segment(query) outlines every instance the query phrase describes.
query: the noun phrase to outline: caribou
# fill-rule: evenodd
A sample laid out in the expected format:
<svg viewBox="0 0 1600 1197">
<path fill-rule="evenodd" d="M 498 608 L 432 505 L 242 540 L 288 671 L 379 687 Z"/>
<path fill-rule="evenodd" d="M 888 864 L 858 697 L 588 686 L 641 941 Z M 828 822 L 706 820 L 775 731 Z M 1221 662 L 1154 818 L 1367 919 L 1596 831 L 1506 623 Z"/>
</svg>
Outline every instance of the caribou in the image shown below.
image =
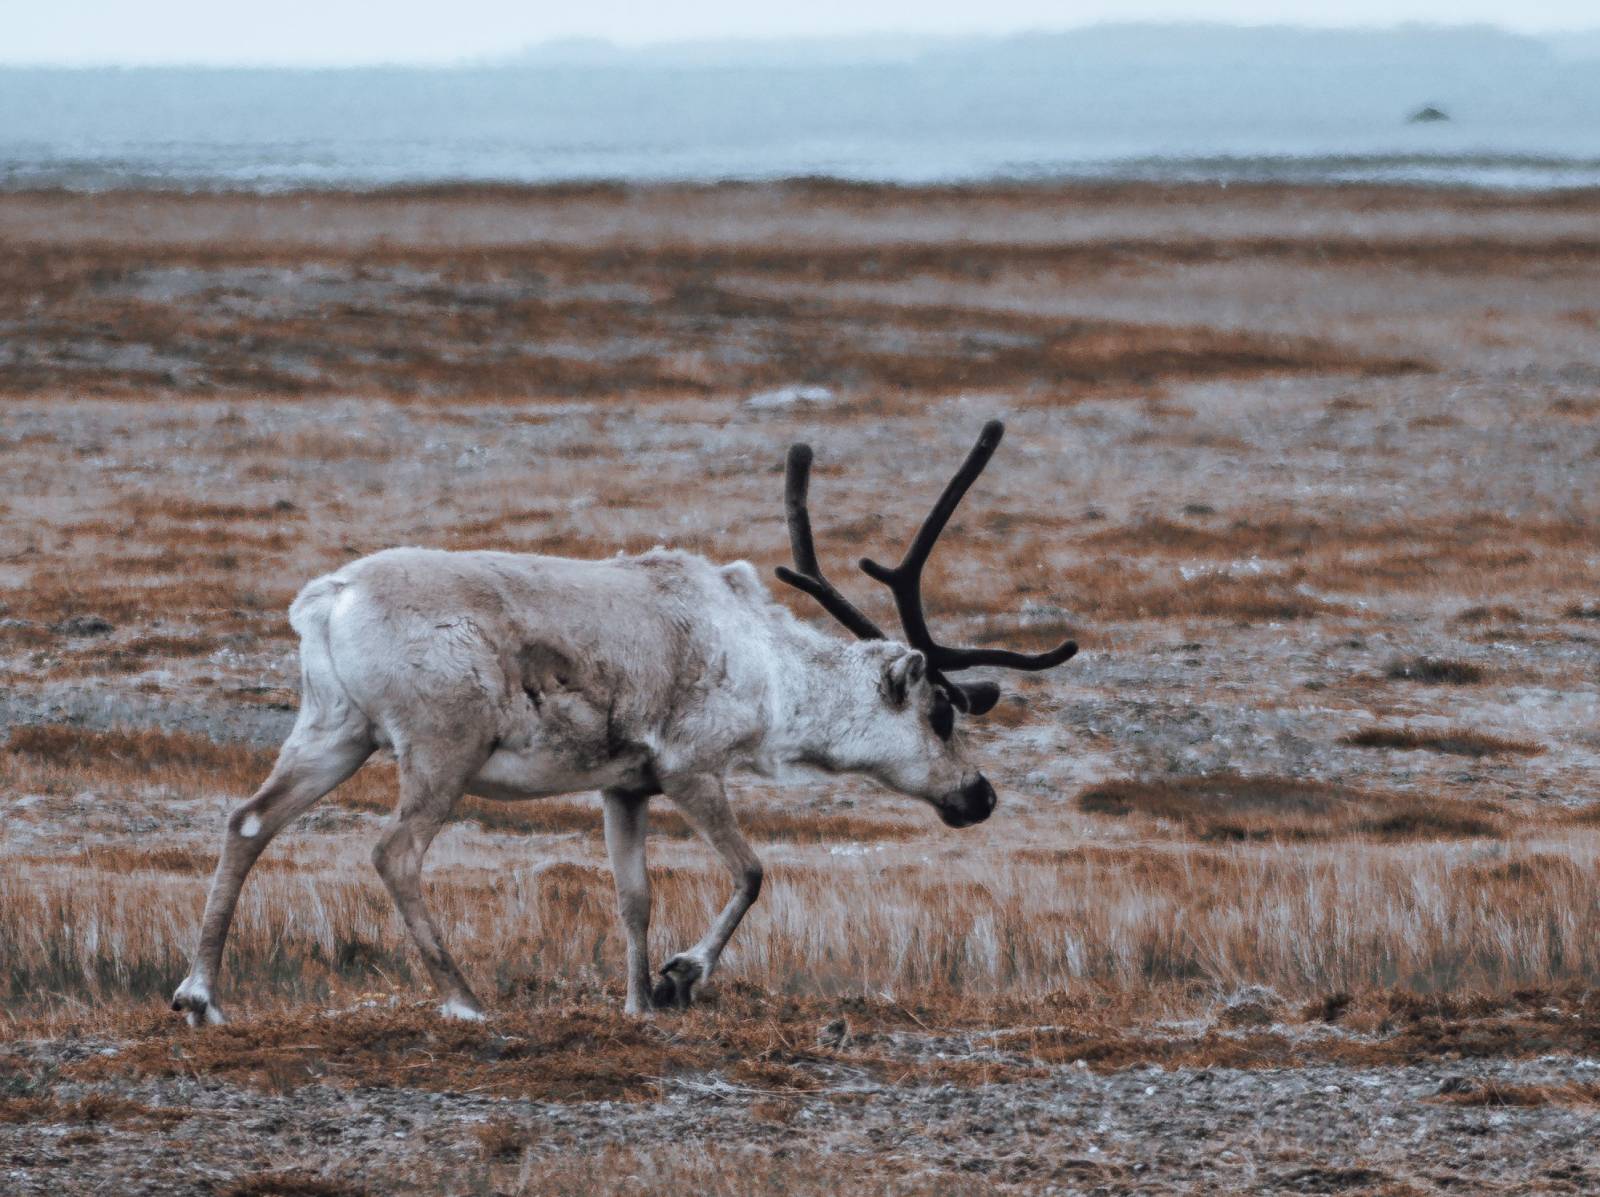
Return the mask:
<svg viewBox="0 0 1600 1197">
<path fill-rule="evenodd" d="M 980 665 L 1038 672 L 1059 665 L 1078 651 L 1071 640 L 1043 653 L 946 646 L 934 640 L 923 609 L 922 572 L 947 522 L 1000 443 L 1004 426 L 991 420 L 894 568 L 863 558 L 860 569 L 889 589 L 905 639 L 892 639 L 827 580 L 817 559 L 807 500 L 813 451 L 799 443 L 787 455 L 785 505 L 794 568 L 778 567 L 777 578 L 808 595 L 856 638 L 847 642 L 821 633 L 774 599 L 748 561 L 720 565 L 669 549 L 593 561 L 501 552 L 394 548 L 355 561 L 304 586 L 289 610 L 300 640 L 301 698 L 297 718 L 265 783 L 227 819 L 192 964 L 171 1003 L 194 1026 L 225 1021 L 214 991 L 227 933 L 245 877 L 275 834 L 386 748 L 397 763 L 399 799 L 371 855 L 439 994 L 444 1017 L 482 1019 L 482 1006 L 446 946 L 422 895 L 423 856 L 464 792 L 496 800 L 523 800 L 599 789 L 603 799 L 603 827 L 626 944 L 626 1011 L 688 1006 L 761 890 L 763 865 L 740 832 L 724 784 L 735 769 L 778 780 L 794 775 L 855 774 L 928 802 L 948 826 L 961 828 L 987 820 L 997 804 L 993 786 L 968 759 L 958 720 L 992 710 L 1001 693 L 994 681 L 958 681 L 953 675 Z M 651 970 L 647 942 L 651 908 L 646 859 L 647 802 L 663 794 L 706 841 L 732 876 L 733 893 L 699 942 Z"/>
</svg>

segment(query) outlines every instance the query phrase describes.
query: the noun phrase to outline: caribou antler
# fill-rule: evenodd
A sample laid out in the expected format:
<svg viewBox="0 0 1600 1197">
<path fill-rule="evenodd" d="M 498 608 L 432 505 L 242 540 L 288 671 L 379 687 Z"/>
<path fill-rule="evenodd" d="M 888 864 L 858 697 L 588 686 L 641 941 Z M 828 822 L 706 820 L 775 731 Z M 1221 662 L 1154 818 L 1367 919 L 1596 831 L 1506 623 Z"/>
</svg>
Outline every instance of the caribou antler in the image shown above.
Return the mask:
<svg viewBox="0 0 1600 1197">
<path fill-rule="evenodd" d="M 823 575 L 815 552 L 807 504 L 807 496 L 813 452 L 808 444 L 795 444 L 789 449 L 786 461 L 785 508 L 795 570 L 779 565 L 775 572 L 779 579 L 811 596 L 860 640 L 886 639 L 882 630 L 831 585 Z"/>
<path fill-rule="evenodd" d="M 965 462 L 948 483 L 898 565 L 890 569 L 866 557 L 858 563 L 864 572 L 890 589 L 907 643 L 925 654 L 931 679 L 945 689 L 957 707 L 978 715 L 989 710 L 999 698 L 999 687 L 993 683 L 963 684 L 949 680 L 948 673 L 985 665 L 1029 671 L 1046 670 L 1067 661 L 1077 652 L 1077 644 L 1069 639 L 1048 652 L 1029 654 L 1006 650 L 944 646 L 935 641 L 928 627 L 921 594 L 921 575 L 938 539 L 968 489 L 985 468 L 1004 434 L 1003 423 L 989 420 Z M 824 578 L 815 553 L 806 499 L 813 453 L 808 445 L 798 444 L 790 449 L 787 461 L 785 506 L 796 570 L 778 566 L 777 577 L 813 597 L 831 614 L 860 639 L 882 639 L 885 634 Z"/>
</svg>

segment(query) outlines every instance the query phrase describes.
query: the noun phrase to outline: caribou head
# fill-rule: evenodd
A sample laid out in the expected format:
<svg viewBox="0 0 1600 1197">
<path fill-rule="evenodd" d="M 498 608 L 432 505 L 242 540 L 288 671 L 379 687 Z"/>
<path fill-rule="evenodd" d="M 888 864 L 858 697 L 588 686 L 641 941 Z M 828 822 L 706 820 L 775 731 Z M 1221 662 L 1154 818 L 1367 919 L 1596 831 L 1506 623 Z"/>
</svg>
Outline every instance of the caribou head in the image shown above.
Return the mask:
<svg viewBox="0 0 1600 1197">
<path fill-rule="evenodd" d="M 867 773 L 891 788 L 929 801 L 948 825 L 962 828 L 985 820 L 995 808 L 995 790 L 983 775 L 965 761 L 958 725 L 962 717 L 979 717 L 994 708 L 1002 691 L 994 681 L 964 682 L 951 675 L 980 665 L 1037 672 L 1059 665 L 1077 654 L 1077 644 L 1069 639 L 1047 652 L 1032 654 L 1000 649 L 955 647 L 936 642 L 927 624 L 922 595 L 922 573 L 937 541 L 968 489 L 987 465 L 1004 433 L 1002 422 L 988 421 L 966 460 L 946 486 L 897 566 L 887 567 L 869 558 L 860 559 L 860 570 L 890 590 L 904 636 L 903 645 L 888 640 L 883 631 L 826 579 L 815 552 L 807 501 L 813 453 L 808 444 L 792 445 L 787 457 L 785 506 L 794 567 L 777 566 L 777 578 L 809 595 L 860 640 L 884 642 L 863 655 L 880 709 L 870 722 L 871 732 L 845 739 L 832 763 L 837 768 Z"/>
</svg>

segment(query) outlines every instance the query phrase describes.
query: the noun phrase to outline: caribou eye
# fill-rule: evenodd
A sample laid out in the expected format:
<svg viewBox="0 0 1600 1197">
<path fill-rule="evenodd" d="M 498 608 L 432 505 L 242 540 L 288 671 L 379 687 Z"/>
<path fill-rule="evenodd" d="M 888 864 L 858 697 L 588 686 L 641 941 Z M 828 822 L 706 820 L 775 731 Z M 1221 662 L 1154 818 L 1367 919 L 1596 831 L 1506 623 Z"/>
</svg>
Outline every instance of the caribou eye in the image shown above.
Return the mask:
<svg viewBox="0 0 1600 1197">
<path fill-rule="evenodd" d="M 941 740 L 948 742 L 953 734 L 955 719 L 954 707 L 946 695 L 937 691 L 929 718 L 930 726 Z"/>
</svg>

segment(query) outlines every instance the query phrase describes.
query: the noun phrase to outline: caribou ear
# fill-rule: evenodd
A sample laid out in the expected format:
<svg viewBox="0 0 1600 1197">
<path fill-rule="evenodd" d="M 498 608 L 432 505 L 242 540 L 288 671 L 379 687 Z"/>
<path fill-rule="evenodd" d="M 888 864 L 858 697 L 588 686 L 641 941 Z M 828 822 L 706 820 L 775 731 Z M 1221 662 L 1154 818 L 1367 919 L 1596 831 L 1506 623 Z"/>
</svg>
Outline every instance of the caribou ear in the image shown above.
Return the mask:
<svg viewBox="0 0 1600 1197">
<path fill-rule="evenodd" d="M 882 690 L 889 702 L 896 707 L 905 705 L 910 690 L 925 676 L 926 660 L 922 651 L 908 650 L 885 664 L 883 669 Z"/>
<path fill-rule="evenodd" d="M 963 709 L 969 715 L 980 716 L 992 710 L 1001 696 L 1001 690 L 998 684 L 989 681 L 972 683 L 952 683 L 960 693 L 965 702 Z"/>
</svg>

